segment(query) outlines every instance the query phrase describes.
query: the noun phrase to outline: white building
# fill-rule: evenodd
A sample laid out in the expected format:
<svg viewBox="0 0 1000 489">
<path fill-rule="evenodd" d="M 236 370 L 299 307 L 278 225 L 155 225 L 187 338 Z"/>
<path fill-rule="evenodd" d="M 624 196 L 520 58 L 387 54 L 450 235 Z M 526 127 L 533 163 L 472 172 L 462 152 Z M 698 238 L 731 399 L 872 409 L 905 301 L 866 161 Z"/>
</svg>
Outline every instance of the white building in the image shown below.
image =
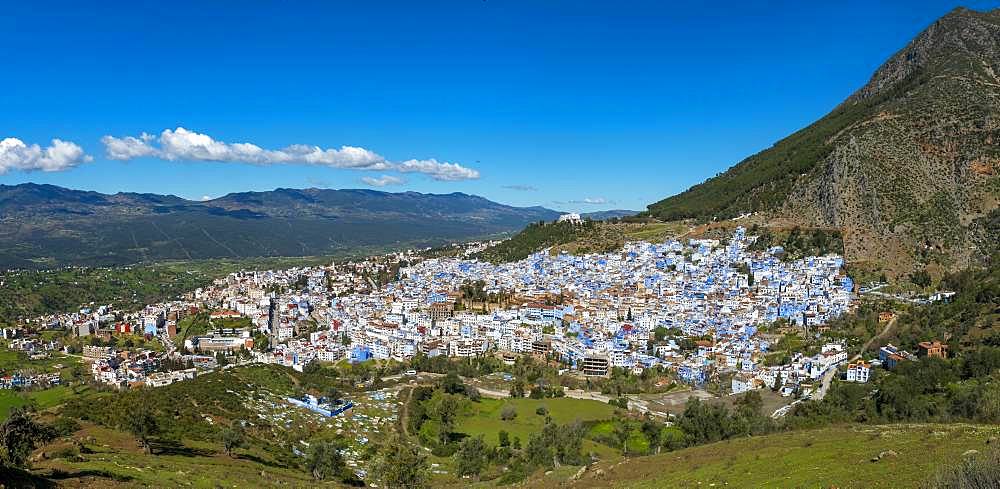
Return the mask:
<svg viewBox="0 0 1000 489">
<path fill-rule="evenodd" d="M 568 213 L 559 216 L 557 222 L 581 223 L 582 221 L 580 214 L 576 213 Z"/>
<path fill-rule="evenodd" d="M 857 361 L 859 362 L 849 364 L 848 366 L 846 380 L 849 382 L 868 383 L 870 376 L 871 366 L 863 361 Z"/>
</svg>

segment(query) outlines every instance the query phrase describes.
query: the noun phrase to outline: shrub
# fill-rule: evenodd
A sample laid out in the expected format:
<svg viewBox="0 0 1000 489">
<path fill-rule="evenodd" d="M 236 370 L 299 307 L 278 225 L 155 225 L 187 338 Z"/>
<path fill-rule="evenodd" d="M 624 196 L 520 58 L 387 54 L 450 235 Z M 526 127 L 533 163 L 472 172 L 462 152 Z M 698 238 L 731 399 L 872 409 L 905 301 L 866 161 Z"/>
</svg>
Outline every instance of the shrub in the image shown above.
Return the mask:
<svg viewBox="0 0 1000 489">
<path fill-rule="evenodd" d="M 969 456 L 964 458 L 959 463 L 947 466 L 940 470 L 932 481 L 924 486 L 933 489 L 951 489 L 984 488 L 996 487 L 1000 479 L 1000 450 L 994 449 L 988 453 Z"/>
<path fill-rule="evenodd" d="M 511 421 L 517 417 L 517 412 L 513 405 L 508 404 L 503 406 L 501 410 L 500 416 L 502 420 L 507 421 Z"/>
</svg>

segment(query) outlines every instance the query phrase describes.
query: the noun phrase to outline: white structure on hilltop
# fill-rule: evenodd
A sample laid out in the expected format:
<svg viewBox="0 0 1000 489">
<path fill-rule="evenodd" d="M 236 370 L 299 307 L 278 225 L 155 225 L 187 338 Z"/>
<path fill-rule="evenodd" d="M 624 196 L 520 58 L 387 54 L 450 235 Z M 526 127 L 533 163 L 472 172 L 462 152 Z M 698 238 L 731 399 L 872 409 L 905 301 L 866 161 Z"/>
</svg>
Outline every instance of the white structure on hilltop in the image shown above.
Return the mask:
<svg viewBox="0 0 1000 489">
<path fill-rule="evenodd" d="M 577 224 L 582 222 L 582 219 L 579 213 L 568 213 L 562 215 L 558 218 L 557 222 L 569 222 Z"/>
</svg>

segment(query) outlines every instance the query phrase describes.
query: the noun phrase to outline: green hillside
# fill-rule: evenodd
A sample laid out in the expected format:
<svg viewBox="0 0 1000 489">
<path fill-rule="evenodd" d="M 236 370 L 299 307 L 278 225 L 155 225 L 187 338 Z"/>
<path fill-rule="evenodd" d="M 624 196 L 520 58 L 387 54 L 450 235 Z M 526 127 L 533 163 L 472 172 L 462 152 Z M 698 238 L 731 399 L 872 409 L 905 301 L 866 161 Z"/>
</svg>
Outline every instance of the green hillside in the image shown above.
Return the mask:
<svg viewBox="0 0 1000 489">
<path fill-rule="evenodd" d="M 599 222 L 587 220 L 581 224 L 540 222 L 531 224 L 514 236 L 477 254 L 475 258 L 496 263 L 502 263 L 520 260 L 545 248 L 552 248 L 554 253 L 564 251 L 575 254 L 602 253 L 620 249 L 626 241 L 661 241 L 687 231 L 688 227 L 681 223 L 664 223 L 641 219 L 628 222 L 624 221 Z"/>
<path fill-rule="evenodd" d="M 587 471 L 582 478 L 569 486 L 576 488 L 632 488 L 636 489 L 706 487 L 757 488 L 768 487 L 913 488 L 931 480 L 942 467 L 960 461 L 968 450 L 986 452 L 992 448 L 986 442 L 1000 435 L 1000 426 L 992 425 L 912 425 L 843 426 L 730 440 L 653 456 L 629 459 L 619 464 L 599 464 Z M 540 487 L 558 487 L 554 482 Z M 872 459 L 884 453 L 877 462 Z"/>
</svg>

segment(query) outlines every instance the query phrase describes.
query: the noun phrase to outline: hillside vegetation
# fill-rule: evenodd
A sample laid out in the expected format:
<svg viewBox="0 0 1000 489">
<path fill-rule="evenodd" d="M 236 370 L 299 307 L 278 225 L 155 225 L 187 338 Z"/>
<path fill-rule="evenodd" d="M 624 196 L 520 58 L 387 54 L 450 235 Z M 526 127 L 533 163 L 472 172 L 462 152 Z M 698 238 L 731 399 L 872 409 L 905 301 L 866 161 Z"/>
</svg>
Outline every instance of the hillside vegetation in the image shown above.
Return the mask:
<svg viewBox="0 0 1000 489">
<path fill-rule="evenodd" d="M 689 228 L 681 223 L 666 223 L 651 221 L 628 222 L 616 220 L 602 222 L 587 220 L 580 224 L 565 222 L 548 223 L 544 222 L 532 223 L 513 237 L 477 254 L 475 258 L 496 263 L 503 263 L 521 260 L 545 248 L 552 248 L 553 253 L 566 252 L 574 254 L 605 253 L 620 249 L 626 241 L 644 241 L 659 242 L 682 233 Z"/>
</svg>

